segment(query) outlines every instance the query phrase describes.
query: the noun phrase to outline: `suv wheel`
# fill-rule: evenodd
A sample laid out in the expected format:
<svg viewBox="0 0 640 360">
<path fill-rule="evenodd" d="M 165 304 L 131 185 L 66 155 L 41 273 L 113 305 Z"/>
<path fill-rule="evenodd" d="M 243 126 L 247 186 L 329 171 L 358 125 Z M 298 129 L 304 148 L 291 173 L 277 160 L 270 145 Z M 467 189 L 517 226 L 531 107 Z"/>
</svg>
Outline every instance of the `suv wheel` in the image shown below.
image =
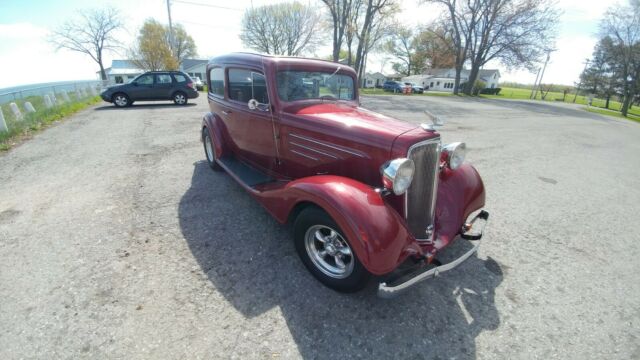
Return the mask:
<svg viewBox="0 0 640 360">
<path fill-rule="evenodd" d="M 173 99 L 174 103 L 178 105 L 186 105 L 188 100 L 186 94 L 182 92 L 178 92 L 174 94 Z"/>
<path fill-rule="evenodd" d="M 315 207 L 308 207 L 301 212 L 294 223 L 294 239 L 296 249 L 302 261 L 309 271 L 323 284 L 335 290 L 342 292 L 354 292 L 363 288 L 367 283 L 371 275 L 361 264 L 343 233 L 333 219 L 322 209 Z"/>
<path fill-rule="evenodd" d="M 130 105 L 131 103 L 129 98 L 126 94 L 122 93 L 115 93 L 112 98 L 113 102 L 116 107 L 126 107 Z"/>
</svg>

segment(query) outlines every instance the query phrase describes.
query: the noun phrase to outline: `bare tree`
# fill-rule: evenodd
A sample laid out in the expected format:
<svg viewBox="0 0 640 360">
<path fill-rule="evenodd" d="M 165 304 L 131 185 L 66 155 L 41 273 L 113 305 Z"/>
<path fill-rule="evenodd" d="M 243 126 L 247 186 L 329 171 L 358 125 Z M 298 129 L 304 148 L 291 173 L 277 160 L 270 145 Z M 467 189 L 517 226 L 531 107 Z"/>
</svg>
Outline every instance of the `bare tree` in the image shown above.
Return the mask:
<svg viewBox="0 0 640 360">
<path fill-rule="evenodd" d="M 475 9 L 478 15 L 475 19 L 474 26 L 468 29 L 470 42 L 468 47 L 471 69 L 468 81 L 464 90 L 465 94 L 471 94 L 481 67 L 491 60 L 497 60 L 508 67 L 522 67 L 530 69 L 548 53 L 553 50 L 555 33 L 559 17 L 559 13 L 552 0 L 481 0 Z"/>
<path fill-rule="evenodd" d="M 312 50 L 322 42 L 319 29 L 320 21 L 318 14 L 311 7 L 294 2 L 250 8 L 246 11 L 243 17 L 240 37 L 244 45 L 248 47 L 264 53 L 281 55 L 296 56 Z"/>
<path fill-rule="evenodd" d="M 621 6 L 617 5 L 609 9 L 606 14 L 600 25 L 600 32 L 603 37 L 609 37 L 612 42 L 611 46 L 608 52 L 617 77 L 622 84 L 622 91 L 624 98 L 621 112 L 626 118 L 630 106 L 636 94 L 635 93 L 640 87 L 640 1 L 630 1 L 628 6 Z"/>
<path fill-rule="evenodd" d="M 56 46 L 57 49 L 66 49 L 89 55 L 99 66 L 102 81 L 107 79 L 103 63 L 103 56 L 105 52 L 111 51 L 122 48 L 121 44 L 114 36 L 117 30 L 121 29 L 123 25 L 118 12 L 115 8 L 109 7 L 101 9 L 96 9 L 81 11 L 79 20 L 75 21 L 68 21 L 52 32 L 49 41 Z"/>
<path fill-rule="evenodd" d="M 366 0 L 362 13 L 362 23 L 357 34 L 358 42 L 356 53 L 355 61 L 353 65 L 361 79 L 366 62 L 366 57 L 374 44 L 382 38 L 383 30 L 381 25 L 388 21 L 394 14 L 398 12 L 398 3 L 394 0 Z M 377 35 L 375 37 L 371 35 Z"/>
<path fill-rule="evenodd" d="M 391 55 L 394 56 L 397 61 L 392 64 L 395 71 L 408 76 L 416 73 L 421 70 L 422 67 L 415 63 L 420 61 L 419 51 L 417 41 L 417 34 L 413 27 L 400 24 L 395 24 L 391 30 L 391 33 L 388 40 L 384 43 L 384 50 Z"/>
<path fill-rule="evenodd" d="M 340 52 L 345 36 L 349 29 L 354 2 L 358 2 L 360 0 L 321 0 L 327 7 L 332 21 L 331 21 L 333 30 L 332 53 L 332 58 L 334 62 L 338 62 L 340 59 Z"/>
</svg>

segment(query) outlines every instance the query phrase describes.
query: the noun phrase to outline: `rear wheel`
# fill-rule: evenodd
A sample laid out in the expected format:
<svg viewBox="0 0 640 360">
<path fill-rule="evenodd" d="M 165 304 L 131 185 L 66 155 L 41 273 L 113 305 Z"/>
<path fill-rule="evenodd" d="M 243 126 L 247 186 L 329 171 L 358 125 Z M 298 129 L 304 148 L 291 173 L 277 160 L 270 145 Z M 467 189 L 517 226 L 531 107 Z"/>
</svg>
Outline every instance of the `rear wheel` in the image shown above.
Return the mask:
<svg viewBox="0 0 640 360">
<path fill-rule="evenodd" d="M 219 164 L 215 160 L 216 157 L 215 152 L 215 148 L 207 128 L 203 128 L 202 135 L 202 139 L 204 147 L 205 155 L 208 163 L 211 168 L 216 171 L 221 171 L 222 169 Z"/>
<path fill-rule="evenodd" d="M 365 287 L 371 275 L 361 264 L 348 241 L 342 231 L 331 217 L 322 209 L 315 207 L 308 207 L 301 212 L 294 224 L 294 239 L 296 249 L 302 261 L 309 271 L 323 284 L 335 290 L 342 292 L 355 292 Z"/>
<path fill-rule="evenodd" d="M 128 106 L 132 103 L 127 95 L 123 93 L 117 93 L 113 95 L 112 100 L 115 106 L 118 107 L 124 107 Z"/>
<path fill-rule="evenodd" d="M 187 104 L 188 100 L 188 99 L 185 93 L 181 92 L 176 92 L 173 97 L 173 100 L 175 104 L 179 105 L 183 105 Z"/>
</svg>

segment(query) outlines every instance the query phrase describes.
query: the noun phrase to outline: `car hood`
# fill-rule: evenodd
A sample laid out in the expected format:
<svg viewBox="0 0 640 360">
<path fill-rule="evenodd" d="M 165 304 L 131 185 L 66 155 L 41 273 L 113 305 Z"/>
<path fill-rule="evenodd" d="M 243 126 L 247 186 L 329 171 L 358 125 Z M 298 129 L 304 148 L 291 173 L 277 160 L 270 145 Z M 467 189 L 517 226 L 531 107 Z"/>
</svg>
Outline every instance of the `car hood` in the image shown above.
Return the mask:
<svg viewBox="0 0 640 360">
<path fill-rule="evenodd" d="M 358 106 L 351 102 L 335 101 L 311 104 L 295 105 L 287 107 L 283 109 L 285 113 L 299 117 L 318 120 L 323 124 L 332 129 L 332 134 L 338 135 L 343 134 L 349 134 L 355 138 L 359 138 L 369 141 L 373 141 L 383 146 L 390 148 L 394 140 L 402 134 L 411 130 L 415 129 L 417 125 L 398 120 L 391 117 L 368 110 Z"/>
</svg>

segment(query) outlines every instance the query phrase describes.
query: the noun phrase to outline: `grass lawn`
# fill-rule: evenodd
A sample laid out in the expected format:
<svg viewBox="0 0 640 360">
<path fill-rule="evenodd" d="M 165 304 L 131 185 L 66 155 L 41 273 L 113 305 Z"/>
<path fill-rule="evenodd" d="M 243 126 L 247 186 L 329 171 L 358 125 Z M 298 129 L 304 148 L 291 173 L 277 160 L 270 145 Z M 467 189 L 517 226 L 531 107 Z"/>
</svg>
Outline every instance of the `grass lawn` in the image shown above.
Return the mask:
<svg viewBox="0 0 640 360">
<path fill-rule="evenodd" d="M 43 129 L 55 122 L 71 115 L 89 106 L 102 101 L 99 96 L 76 99 L 73 94 L 69 94 L 70 102 L 59 104 L 49 109 L 45 109 L 43 97 L 30 97 L 16 101 L 21 110 L 24 110 L 24 102 L 29 101 L 37 109 L 35 113 L 23 113 L 23 119 L 16 119 L 9 107 L 9 104 L 2 104 L 1 108 L 5 118 L 9 132 L 0 132 L 0 152 L 8 150 L 20 141 L 33 135 L 34 133 Z"/>
</svg>

